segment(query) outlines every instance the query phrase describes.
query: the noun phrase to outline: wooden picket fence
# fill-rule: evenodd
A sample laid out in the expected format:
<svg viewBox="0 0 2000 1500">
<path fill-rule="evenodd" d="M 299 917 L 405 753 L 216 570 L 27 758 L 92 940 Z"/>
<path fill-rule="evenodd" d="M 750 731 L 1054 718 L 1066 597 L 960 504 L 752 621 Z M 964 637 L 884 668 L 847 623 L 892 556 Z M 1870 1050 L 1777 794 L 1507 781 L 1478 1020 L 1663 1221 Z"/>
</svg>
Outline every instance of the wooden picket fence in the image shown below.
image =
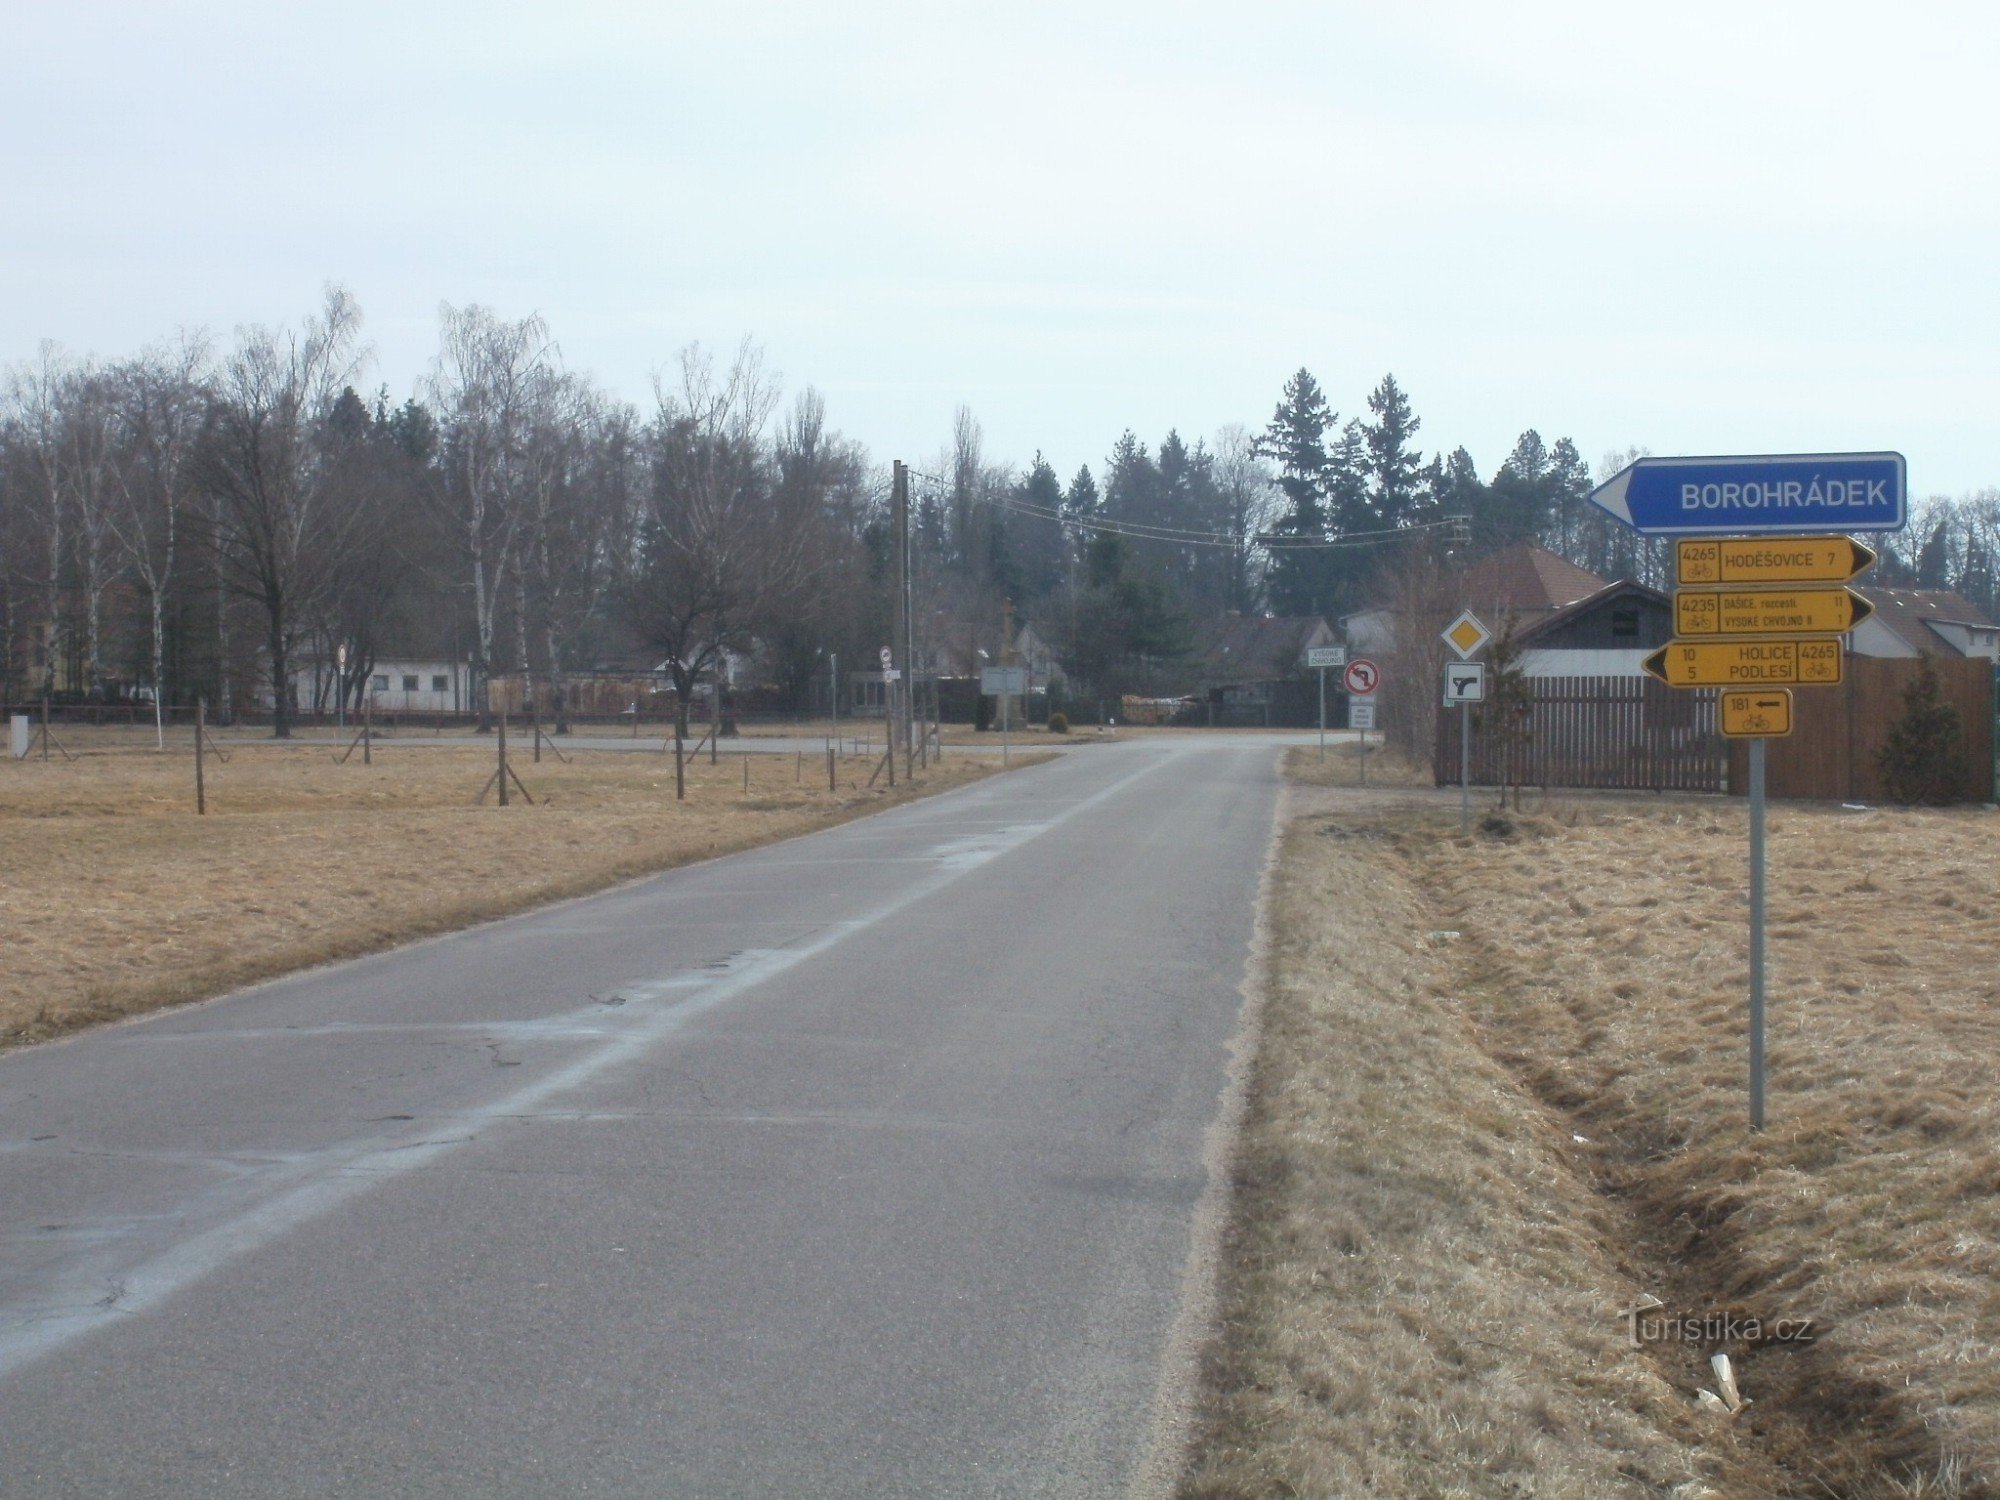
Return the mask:
<svg viewBox="0 0 2000 1500">
<path fill-rule="evenodd" d="M 1648 677 L 1590 677 L 1529 678 L 1530 701 L 1521 733 L 1503 736 L 1491 705 L 1472 709 L 1471 777 L 1481 785 L 1515 784 L 1539 788 L 1561 787 L 1661 791 L 1723 791 L 1728 785 L 1728 753 L 1716 723 L 1716 691 L 1672 689 Z M 1438 785 L 1456 784 L 1460 768 L 1459 710 L 1439 709 L 1434 764 Z"/>
<path fill-rule="evenodd" d="M 1847 654 L 1843 682 L 1840 686 L 1795 689 L 1794 730 L 1790 737 L 1770 741 L 1767 753 L 1767 789 L 1772 797 L 1874 803 L 1887 795 L 1879 771 L 1879 757 L 1890 731 L 1906 712 L 1905 695 L 1919 673 L 1917 660 L 1859 657 Z M 1964 794 L 1969 801 L 1988 801 L 1994 797 L 1995 667 L 1985 659 L 1932 659 L 1942 699 L 1957 709 L 1960 725 Z M 1746 746 L 1732 745 L 1729 790 L 1741 794 L 1747 790 L 1748 762 Z"/>
</svg>

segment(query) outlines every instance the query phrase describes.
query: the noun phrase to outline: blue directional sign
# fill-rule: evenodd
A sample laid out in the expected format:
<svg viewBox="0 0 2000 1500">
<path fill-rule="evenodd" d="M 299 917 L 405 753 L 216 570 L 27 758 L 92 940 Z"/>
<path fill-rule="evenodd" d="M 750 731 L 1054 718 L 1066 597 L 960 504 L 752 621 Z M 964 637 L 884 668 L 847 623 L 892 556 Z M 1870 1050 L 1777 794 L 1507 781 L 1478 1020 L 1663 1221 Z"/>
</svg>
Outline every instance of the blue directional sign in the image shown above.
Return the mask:
<svg viewBox="0 0 2000 1500">
<path fill-rule="evenodd" d="M 1906 464 L 1902 455 L 1892 452 L 1869 453 L 1640 459 L 1594 490 L 1589 499 L 1618 519 L 1645 534 L 1892 531 L 1904 528 L 1907 516 Z"/>
</svg>

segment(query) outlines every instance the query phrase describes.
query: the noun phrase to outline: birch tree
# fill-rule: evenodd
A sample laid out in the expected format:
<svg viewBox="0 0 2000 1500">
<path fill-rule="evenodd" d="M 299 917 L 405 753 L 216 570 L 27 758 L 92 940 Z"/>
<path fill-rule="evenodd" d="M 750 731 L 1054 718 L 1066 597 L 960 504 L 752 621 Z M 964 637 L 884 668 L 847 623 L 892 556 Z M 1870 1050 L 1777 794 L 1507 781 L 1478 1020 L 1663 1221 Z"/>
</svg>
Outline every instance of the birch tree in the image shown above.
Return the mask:
<svg viewBox="0 0 2000 1500">
<path fill-rule="evenodd" d="M 552 370 L 555 353 L 546 324 L 537 316 L 506 323 L 484 307 L 440 305 L 441 347 L 428 388 L 444 435 L 445 472 L 437 494 L 469 575 L 474 623 L 473 691 L 482 730 L 490 723 L 486 684 L 494 667 L 498 603 L 505 587 L 518 532 L 523 437 L 538 381 Z"/>
<path fill-rule="evenodd" d="M 176 346 L 150 351 L 111 372 L 109 383 L 117 415 L 119 456 L 112 470 L 117 490 L 109 512 L 111 529 L 146 593 L 150 620 L 150 659 L 157 747 L 164 749 L 166 611 L 184 546 L 188 512 L 193 503 L 195 455 L 205 424 L 209 395 L 206 384 L 209 350 L 203 337 L 184 335 Z"/>
</svg>

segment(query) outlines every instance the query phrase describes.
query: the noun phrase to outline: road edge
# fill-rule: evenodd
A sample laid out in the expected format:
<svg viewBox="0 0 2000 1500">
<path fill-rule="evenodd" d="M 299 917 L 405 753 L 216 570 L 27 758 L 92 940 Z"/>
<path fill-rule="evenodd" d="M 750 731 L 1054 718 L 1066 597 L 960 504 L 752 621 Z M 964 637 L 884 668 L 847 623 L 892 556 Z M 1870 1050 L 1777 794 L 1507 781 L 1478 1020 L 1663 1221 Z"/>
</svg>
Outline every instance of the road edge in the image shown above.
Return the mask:
<svg viewBox="0 0 2000 1500">
<path fill-rule="evenodd" d="M 1278 785 L 1256 891 L 1252 928 L 1237 992 L 1241 996 L 1215 1113 L 1204 1131 L 1201 1158 L 1207 1179 L 1194 1211 L 1188 1251 L 1180 1279 L 1177 1310 L 1166 1340 L 1140 1463 L 1125 1491 L 1128 1500 L 1163 1500 L 1176 1494 L 1191 1464 L 1202 1407 L 1204 1357 L 1215 1336 L 1220 1303 L 1223 1250 L 1233 1211 L 1235 1168 L 1248 1107 L 1250 1084 L 1261 1049 L 1271 976 L 1271 913 L 1284 831 L 1290 824 L 1294 793 L 1285 772 L 1283 748 L 1272 766 Z"/>
</svg>

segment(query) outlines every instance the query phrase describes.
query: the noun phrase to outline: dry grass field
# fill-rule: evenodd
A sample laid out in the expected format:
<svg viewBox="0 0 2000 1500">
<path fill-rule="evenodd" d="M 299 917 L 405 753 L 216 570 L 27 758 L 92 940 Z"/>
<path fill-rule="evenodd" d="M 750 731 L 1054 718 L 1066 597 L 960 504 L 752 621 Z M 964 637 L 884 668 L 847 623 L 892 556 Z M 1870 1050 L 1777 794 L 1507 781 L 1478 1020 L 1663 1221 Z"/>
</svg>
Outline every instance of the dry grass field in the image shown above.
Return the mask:
<svg viewBox="0 0 2000 1500">
<path fill-rule="evenodd" d="M 337 766 L 327 745 L 228 744 L 228 763 L 207 758 L 209 816 L 193 816 L 193 759 L 186 730 L 164 755 L 127 731 L 58 730 L 78 759 L 0 763 L 0 1045 L 32 1040 L 144 1009 L 210 995 L 261 978 L 486 919 L 667 867 L 788 836 L 994 773 L 998 760 L 955 755 L 893 792 L 866 786 L 873 762 L 842 760 L 839 792 L 828 792 L 824 757 L 760 754 L 690 762 L 688 801 L 675 802 L 672 758 L 643 752 L 576 752 L 569 764 L 510 746 L 512 761 L 536 804 L 473 804 L 495 763 L 494 744 L 377 741 L 371 766 L 358 754 Z"/>
<path fill-rule="evenodd" d="M 1724 799 L 1583 797 L 1531 803 L 1459 839 L 1454 794 L 1296 786 L 1276 880 L 1266 1026 L 1239 1169 L 1239 1201 L 1211 1377 L 1211 1426 L 1188 1495 L 1973 1496 L 2000 1493 L 2000 977 L 2000 816 L 1982 809 L 1913 812 L 1782 805 L 1771 813 L 1770 1128 L 1759 1136 L 1746 1125 L 1746 814 Z M 1734 1313 L 1738 1327 L 1631 1349 L 1619 1311 L 1651 1295 L 1677 1319 Z M 1715 1347 L 1731 1354 L 1747 1406 L 1733 1417 L 1694 1404 Z M 1748 1318 L 1812 1318 L 1810 1343 L 1745 1338 Z M 1309 751 L 1291 752 L 1296 781 L 1325 781 Z"/>
</svg>

